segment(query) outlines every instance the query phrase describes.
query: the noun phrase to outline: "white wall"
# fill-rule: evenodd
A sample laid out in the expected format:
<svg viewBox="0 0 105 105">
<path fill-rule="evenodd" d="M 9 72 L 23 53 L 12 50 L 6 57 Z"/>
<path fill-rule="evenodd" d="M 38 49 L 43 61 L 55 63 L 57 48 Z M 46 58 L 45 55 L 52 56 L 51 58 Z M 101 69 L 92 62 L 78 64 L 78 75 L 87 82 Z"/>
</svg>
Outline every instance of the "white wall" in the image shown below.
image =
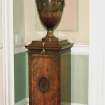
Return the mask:
<svg viewBox="0 0 105 105">
<path fill-rule="evenodd" d="M 25 41 L 26 43 L 30 42 L 33 38 L 33 36 L 37 36 L 35 33 L 35 20 L 36 22 L 35 14 L 35 1 L 33 0 L 24 0 L 24 16 L 25 30 Z"/>
<path fill-rule="evenodd" d="M 89 88 L 88 99 L 89 97 L 88 105 L 105 105 L 105 12 L 103 12 L 105 9 L 105 0 L 90 0 L 90 53 L 89 58 L 90 56 L 89 61 Z"/>
<path fill-rule="evenodd" d="M 14 28 L 13 32 L 14 30 L 15 40 L 15 44 L 16 46 L 21 45 L 25 44 L 24 43 L 24 35 L 25 37 L 24 28 L 24 0 L 12 0 L 14 1 L 13 6 L 13 20 Z"/>
<path fill-rule="evenodd" d="M 2 34 L 1 29 L 2 31 L 1 26 L 2 26 L 1 19 L 2 18 L 1 15 L 1 0 L 0 1 L 0 105 L 4 104 L 2 103 L 3 101 L 3 93 L 1 92 L 3 92 L 2 88 L 3 90 L 2 86 L 2 82 L 4 82 L 2 80 L 2 75 L 3 69 L 2 65 L 3 67 L 2 60 Z"/>
<path fill-rule="evenodd" d="M 2 100 L 3 98 L 2 99 L 3 95 L 2 91 L 3 93 L 2 86 L 2 81 L 3 83 L 2 79 L 2 75 L 3 69 L 2 64 L 3 66 L 2 61 L 2 26 L 1 28 L 2 24 L 1 21 L 2 23 L 1 18 L 2 18 L 1 15 L 1 0 L 0 1 L 0 105 L 2 105 Z"/>
<path fill-rule="evenodd" d="M 2 49 L 0 49 L 0 105 L 4 104 L 3 103 L 3 92 L 2 94 L 3 90 L 3 87 L 2 89 L 3 83 L 2 79 L 3 77 L 2 78 L 3 74 L 2 76 L 3 72 L 2 74 L 3 70 L 2 64 L 3 66 L 2 61 Z"/>
<path fill-rule="evenodd" d="M 1 24 L 2 21 L 1 20 L 1 0 L 0 1 L 0 45 L 1 47 L 2 37 L 1 26 L 2 22 Z"/>
</svg>

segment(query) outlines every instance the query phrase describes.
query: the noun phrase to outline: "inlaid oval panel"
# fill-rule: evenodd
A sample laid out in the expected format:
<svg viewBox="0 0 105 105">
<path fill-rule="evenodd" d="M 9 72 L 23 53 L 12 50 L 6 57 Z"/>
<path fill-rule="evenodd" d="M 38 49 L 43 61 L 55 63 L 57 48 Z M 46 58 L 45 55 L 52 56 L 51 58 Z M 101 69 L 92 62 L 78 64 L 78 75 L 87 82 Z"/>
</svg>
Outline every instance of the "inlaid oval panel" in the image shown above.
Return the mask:
<svg viewBox="0 0 105 105">
<path fill-rule="evenodd" d="M 50 84 L 49 80 L 45 77 L 43 77 L 39 80 L 38 84 L 40 91 L 45 92 L 47 92 L 49 88 Z"/>
</svg>

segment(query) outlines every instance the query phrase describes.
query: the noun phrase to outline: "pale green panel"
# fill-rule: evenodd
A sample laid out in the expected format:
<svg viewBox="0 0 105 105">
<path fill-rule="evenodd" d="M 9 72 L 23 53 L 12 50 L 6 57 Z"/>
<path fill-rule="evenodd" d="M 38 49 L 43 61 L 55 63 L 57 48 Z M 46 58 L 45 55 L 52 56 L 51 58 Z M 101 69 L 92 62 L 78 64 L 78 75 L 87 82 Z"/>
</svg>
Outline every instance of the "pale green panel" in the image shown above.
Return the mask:
<svg viewBox="0 0 105 105">
<path fill-rule="evenodd" d="M 15 86 L 15 102 L 21 101 L 22 99 L 26 98 L 26 82 L 27 84 L 26 80 L 27 76 L 26 78 L 26 71 L 27 73 L 26 69 L 27 71 L 26 67 L 27 63 L 26 65 L 26 53 L 18 53 L 20 54 L 16 54 L 14 57 L 14 72 Z"/>
<path fill-rule="evenodd" d="M 71 60 L 72 61 L 71 64 L 71 101 L 77 103 L 87 104 L 88 100 L 88 56 L 84 55 L 72 55 Z"/>
<path fill-rule="evenodd" d="M 26 93 L 26 97 L 29 97 L 29 72 L 28 59 L 28 53 L 26 53 L 26 91 L 27 89 Z"/>
</svg>

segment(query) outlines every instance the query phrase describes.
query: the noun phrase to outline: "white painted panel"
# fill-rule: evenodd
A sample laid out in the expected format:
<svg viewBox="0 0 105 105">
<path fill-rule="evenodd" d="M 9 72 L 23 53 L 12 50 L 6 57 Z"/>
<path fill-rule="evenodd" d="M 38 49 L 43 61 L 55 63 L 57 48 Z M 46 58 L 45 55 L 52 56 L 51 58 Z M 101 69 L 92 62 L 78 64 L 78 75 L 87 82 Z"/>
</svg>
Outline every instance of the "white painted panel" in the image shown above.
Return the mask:
<svg viewBox="0 0 105 105">
<path fill-rule="evenodd" d="M 90 53 L 89 58 L 90 56 L 89 63 L 89 86 L 88 101 L 88 105 L 105 105 L 105 11 L 104 13 L 105 7 L 105 0 L 90 0 Z"/>
<path fill-rule="evenodd" d="M 2 31 L 1 33 L 2 29 L 1 17 L 2 19 L 1 12 L 1 8 L 2 8 L 1 4 L 1 0 L 0 1 L 0 105 L 3 105 L 3 87 L 2 89 L 3 83 L 3 79 L 2 75 L 3 73 L 3 69 L 2 64 L 3 66 L 2 61 Z"/>
<path fill-rule="evenodd" d="M 2 64 L 3 66 L 2 61 L 2 50 L 0 50 L 0 105 L 3 105 L 3 86 L 2 88 L 3 84 L 3 69 Z"/>
<path fill-rule="evenodd" d="M 15 99 L 14 92 L 14 43 L 13 45 L 14 41 L 13 28 L 13 0 L 2 0 L 2 32 L 3 36 L 2 34 L 3 38 L 3 54 L 2 52 L 3 56 L 3 94 L 2 99 L 3 97 L 3 104 L 0 105 L 14 105 L 14 97 Z"/>
<path fill-rule="evenodd" d="M 0 0 L 0 46 L 2 42 L 2 31 L 1 33 L 2 28 L 1 27 L 2 27 L 1 18 L 2 18 L 1 15 L 2 17 L 1 12 L 1 0 Z"/>
</svg>

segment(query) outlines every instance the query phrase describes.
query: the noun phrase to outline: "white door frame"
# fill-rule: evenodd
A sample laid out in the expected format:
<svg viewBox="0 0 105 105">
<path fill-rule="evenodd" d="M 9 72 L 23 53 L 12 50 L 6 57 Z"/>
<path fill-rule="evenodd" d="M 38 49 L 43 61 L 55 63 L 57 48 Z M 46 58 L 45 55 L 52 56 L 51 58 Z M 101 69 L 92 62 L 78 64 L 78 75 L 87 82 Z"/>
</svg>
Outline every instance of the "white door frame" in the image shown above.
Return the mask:
<svg viewBox="0 0 105 105">
<path fill-rule="evenodd" d="M 104 13 L 105 7 L 105 0 L 90 0 L 90 50 L 89 59 L 90 57 L 89 62 L 89 83 L 88 100 L 88 105 L 105 105 L 105 11 Z"/>
<path fill-rule="evenodd" d="M 14 45 L 13 30 L 13 0 L 2 0 L 2 28 L 3 44 L 3 101 L 2 105 L 15 105 L 14 102 Z"/>
<path fill-rule="evenodd" d="M 104 102 L 105 96 L 105 63 L 105 45 L 104 47 L 105 42 L 105 38 L 103 37 L 105 34 L 105 26 L 102 26 L 102 24 L 105 25 L 105 16 L 103 16 L 103 14 L 105 15 L 105 11 L 104 13 L 105 8 L 104 3 L 105 5 L 105 0 L 90 0 L 90 47 L 89 71 L 89 89 L 88 94 L 88 105 L 105 105 L 105 100 Z M 2 27 L 3 33 L 3 40 L 4 38 L 3 45 L 4 62 L 3 77 L 3 82 L 4 92 L 3 90 L 4 96 L 4 101 L 3 105 L 15 105 L 14 98 L 14 49 L 13 26 L 13 0 L 2 0 L 2 23 L 3 29 Z"/>
</svg>

